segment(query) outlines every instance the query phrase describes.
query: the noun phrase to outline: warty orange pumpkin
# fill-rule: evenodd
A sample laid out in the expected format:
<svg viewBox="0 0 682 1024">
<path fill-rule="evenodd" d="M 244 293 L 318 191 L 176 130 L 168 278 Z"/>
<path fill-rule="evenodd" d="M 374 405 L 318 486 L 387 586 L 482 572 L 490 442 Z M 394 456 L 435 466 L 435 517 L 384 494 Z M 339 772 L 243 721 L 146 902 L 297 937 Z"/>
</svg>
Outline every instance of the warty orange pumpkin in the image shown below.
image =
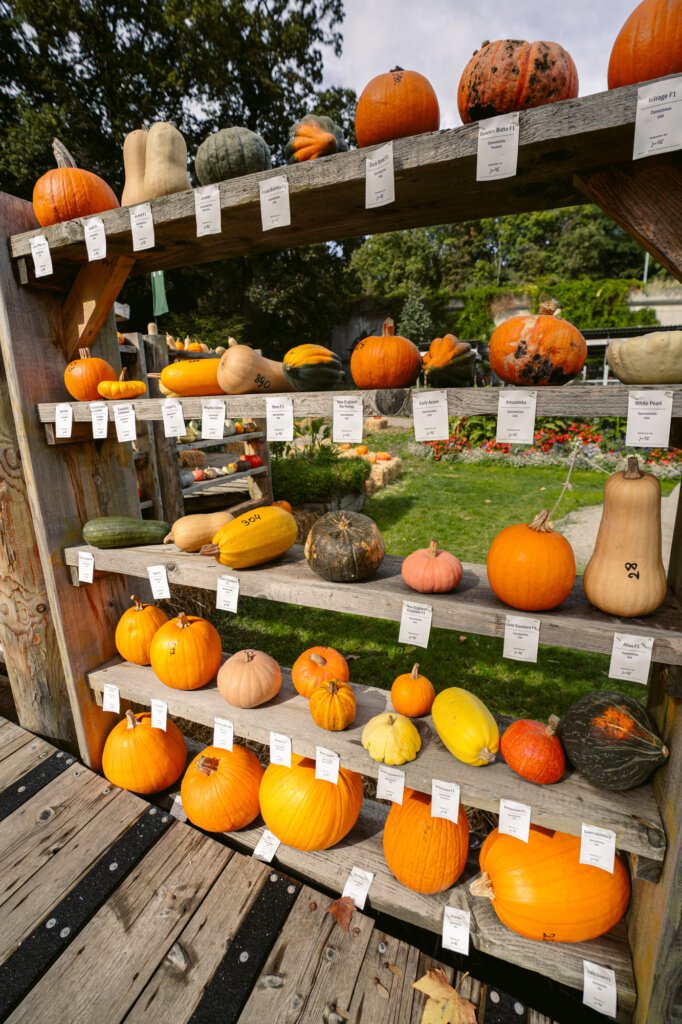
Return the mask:
<svg viewBox="0 0 682 1024">
<path fill-rule="evenodd" d="M 499 325 L 490 337 L 489 358 L 491 367 L 500 379 L 510 384 L 530 387 L 565 384 L 576 376 L 583 368 L 587 354 L 587 345 L 583 336 L 573 325 L 557 316 L 559 305 L 555 300 L 540 305 L 538 314 L 512 317 Z"/>
<path fill-rule="evenodd" d="M 249 825 L 259 815 L 259 789 L 264 770 L 255 754 L 246 748 L 235 744 L 231 752 L 218 747 L 209 746 L 194 758 L 188 767 L 181 784 L 182 805 L 190 821 L 198 827 L 211 832 L 235 831 Z"/>
<path fill-rule="evenodd" d="M 117 625 L 115 635 L 115 644 L 119 653 L 126 661 L 141 665 L 149 665 L 151 642 L 158 629 L 168 621 L 166 614 L 159 608 L 152 604 L 143 604 L 137 596 L 131 595 L 133 607 L 126 610 L 122 615 Z"/>
<path fill-rule="evenodd" d="M 102 769 L 105 776 L 111 783 L 123 789 L 142 794 L 156 793 L 173 784 L 183 772 L 186 758 L 186 746 L 181 732 L 171 720 L 167 721 L 166 730 L 151 728 L 151 714 L 147 712 L 135 714 L 128 709 L 125 716 L 107 736 L 102 755 Z"/>
<path fill-rule="evenodd" d="M 383 838 L 384 854 L 388 867 L 401 884 L 414 891 L 429 894 L 440 892 L 454 885 L 464 869 L 468 855 L 469 839 L 468 819 L 461 805 L 457 822 L 431 816 L 431 798 L 426 794 L 405 788 L 402 804 L 393 803 L 385 823 Z"/>
</svg>

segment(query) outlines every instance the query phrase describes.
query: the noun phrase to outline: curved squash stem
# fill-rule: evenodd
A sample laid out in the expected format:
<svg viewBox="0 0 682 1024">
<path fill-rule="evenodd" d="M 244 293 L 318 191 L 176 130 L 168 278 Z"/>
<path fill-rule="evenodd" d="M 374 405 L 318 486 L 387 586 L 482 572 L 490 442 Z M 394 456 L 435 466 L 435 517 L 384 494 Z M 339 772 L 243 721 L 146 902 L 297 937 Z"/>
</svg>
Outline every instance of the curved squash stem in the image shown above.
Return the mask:
<svg viewBox="0 0 682 1024">
<path fill-rule="evenodd" d="M 546 735 L 551 736 L 555 734 L 559 724 L 560 720 L 558 716 L 554 715 L 550 715 L 548 720 L 548 724 L 546 730 Z"/>
<path fill-rule="evenodd" d="M 387 717 L 387 723 L 390 727 L 394 724 L 396 719 L 395 716 L 389 713 Z"/>
<path fill-rule="evenodd" d="M 435 559 L 439 552 L 437 539 L 433 538 L 430 543 L 428 551 L 428 556 L 433 559 Z"/>
<path fill-rule="evenodd" d="M 129 730 L 133 729 L 139 725 L 139 723 L 134 713 L 129 709 L 126 712 L 127 725 L 127 729 Z"/>
<path fill-rule="evenodd" d="M 331 696 L 335 696 L 338 692 L 340 687 L 337 681 L 331 680 L 328 684 L 328 694 Z"/>
<path fill-rule="evenodd" d="M 203 756 L 202 754 L 197 763 L 197 768 L 200 772 L 208 777 L 218 769 L 219 765 L 219 760 L 218 758 Z"/>
<path fill-rule="evenodd" d="M 548 515 L 548 520 L 551 521 L 564 496 L 567 491 L 572 489 L 571 478 L 576 463 L 579 450 L 579 443 L 576 443 L 570 458 L 569 462 L 567 475 L 557 500 Z"/>
<path fill-rule="evenodd" d="M 639 479 L 645 475 L 641 470 L 637 456 L 629 456 L 627 462 L 627 468 L 623 474 L 623 479 Z"/>
<path fill-rule="evenodd" d="M 560 305 L 558 301 L 554 299 L 550 299 L 545 302 L 541 303 L 538 309 L 538 314 L 541 315 L 555 316 L 560 309 Z"/>
<path fill-rule="evenodd" d="M 76 168 L 77 166 L 76 162 L 67 149 L 57 138 L 53 138 L 52 148 L 56 163 L 58 168 Z"/>
<path fill-rule="evenodd" d="M 470 883 L 469 890 L 473 896 L 478 897 L 487 898 L 494 902 L 495 895 L 490 876 L 484 871 L 479 878 Z"/>
<path fill-rule="evenodd" d="M 314 663 L 320 667 L 324 667 L 327 663 L 327 660 L 322 656 L 315 652 L 310 655 L 310 660 Z"/>
<path fill-rule="evenodd" d="M 123 382 L 126 378 L 127 368 L 123 367 L 119 376 L 119 382 Z"/>
<path fill-rule="evenodd" d="M 199 552 L 200 555 L 212 557 L 219 558 L 220 550 L 218 544 L 208 544 L 202 546 Z"/>
<path fill-rule="evenodd" d="M 415 663 L 411 671 L 411 675 L 412 679 L 417 680 L 419 677 L 419 663 Z"/>
<path fill-rule="evenodd" d="M 488 763 L 491 763 L 495 761 L 496 755 L 490 751 L 486 746 L 480 750 L 479 754 L 479 758 L 484 760 Z"/>
<path fill-rule="evenodd" d="M 143 610 L 143 604 L 140 598 L 133 594 L 130 599 L 134 604 L 135 608 L 134 610 L 139 612 Z"/>
</svg>

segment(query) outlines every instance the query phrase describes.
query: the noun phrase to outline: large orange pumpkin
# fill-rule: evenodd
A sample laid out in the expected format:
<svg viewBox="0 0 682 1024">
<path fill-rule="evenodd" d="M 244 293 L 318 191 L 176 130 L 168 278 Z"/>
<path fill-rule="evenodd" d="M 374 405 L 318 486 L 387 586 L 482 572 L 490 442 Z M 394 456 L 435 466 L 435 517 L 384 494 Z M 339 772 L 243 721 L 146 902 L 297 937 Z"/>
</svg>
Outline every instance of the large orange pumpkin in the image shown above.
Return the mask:
<svg viewBox="0 0 682 1024">
<path fill-rule="evenodd" d="M 458 86 L 458 109 L 463 122 L 468 123 L 515 111 L 519 111 L 578 96 L 578 77 L 575 65 L 569 53 L 557 43 L 542 41 L 530 43 L 519 40 L 499 40 L 494 42 L 484 42 L 480 50 L 476 51 L 465 67 Z"/>
<path fill-rule="evenodd" d="M 630 880 L 623 861 L 616 854 L 613 874 L 600 868 L 579 863 L 581 838 L 531 825 L 528 843 L 523 843 L 514 837 L 499 834 L 497 829 L 490 833 L 482 846 L 480 856 L 481 878 L 475 880 L 470 887 L 472 895 L 489 898 L 499 919 L 512 930 L 527 938 L 552 942 L 580 942 L 599 937 L 616 925 L 626 913 L 630 897 Z"/>
<path fill-rule="evenodd" d="M 186 747 L 182 733 L 172 721 L 167 720 L 166 731 L 151 727 L 151 714 L 147 712 L 135 714 L 128 709 L 125 716 L 107 736 L 102 755 L 102 769 L 105 776 L 111 783 L 121 788 L 142 794 L 156 793 L 172 785 L 183 773 L 186 757 Z"/>
<path fill-rule="evenodd" d="M 105 181 L 91 172 L 78 168 L 68 151 L 56 138 L 53 142 L 53 151 L 58 167 L 47 172 L 39 178 L 34 187 L 33 196 L 33 209 L 39 224 L 44 227 L 72 219 L 90 216 L 118 207 L 119 203 L 113 191 Z"/>
<path fill-rule="evenodd" d="M 586 341 L 580 332 L 567 321 L 557 317 L 558 303 L 553 301 L 541 304 L 538 314 L 513 317 L 499 325 L 492 334 L 489 346 L 489 358 L 492 369 L 506 383 L 530 387 L 565 384 L 576 376 L 583 368 L 587 354 Z"/>
<path fill-rule="evenodd" d="M 452 886 L 460 876 L 466 863 L 469 844 L 469 829 L 467 815 L 461 805 L 457 823 L 444 819 L 431 817 L 431 799 L 427 794 L 405 789 L 402 804 L 393 803 L 385 824 L 383 839 L 384 856 L 389 869 L 403 885 L 417 892 L 430 894 L 442 891 Z"/>
<path fill-rule="evenodd" d="M 211 745 L 195 757 L 188 767 L 181 785 L 181 796 L 183 807 L 190 821 L 204 830 L 214 832 L 235 831 L 251 823 L 259 815 L 259 789 L 264 770 L 255 754 L 246 748 L 235 744 L 231 752 Z"/>
<path fill-rule="evenodd" d="M 117 381 L 117 374 L 113 367 L 105 360 L 98 357 L 91 357 L 89 348 L 80 348 L 79 353 L 79 358 L 70 362 L 67 366 L 64 373 L 64 383 L 67 390 L 72 397 L 78 401 L 87 401 L 92 402 L 100 399 L 98 388 L 99 384 L 105 381 Z"/>
<path fill-rule="evenodd" d="M 549 510 L 542 510 L 530 524 L 518 524 L 505 527 L 494 539 L 487 554 L 487 573 L 491 588 L 499 599 L 516 609 L 530 611 L 548 610 L 556 607 L 570 594 L 575 578 L 575 560 L 572 548 L 566 538 L 554 531 L 548 521 Z"/>
<path fill-rule="evenodd" d="M 682 72 L 682 0 L 642 0 L 626 20 L 615 41 L 610 57 L 608 69 L 608 89 L 628 85 Z"/>
<path fill-rule="evenodd" d="M 331 647 L 321 646 L 315 646 L 305 651 L 297 658 L 292 667 L 291 672 L 292 681 L 298 693 L 309 699 L 313 692 L 320 683 L 330 680 L 349 682 L 350 676 L 349 666 L 343 655 Z"/>
<path fill-rule="evenodd" d="M 358 145 L 363 147 L 405 137 L 438 130 L 440 125 L 440 113 L 437 97 L 429 81 L 420 73 L 396 67 L 387 73 L 376 76 L 365 87 L 358 101 L 355 118 L 355 128 Z"/>
<path fill-rule="evenodd" d="M 151 643 L 150 655 L 151 667 L 160 680 L 169 687 L 186 690 L 193 690 L 203 686 L 216 676 L 222 660 L 222 650 L 220 637 L 214 626 L 206 620 L 180 612 L 177 617 L 169 621 L 156 632 Z"/>
<path fill-rule="evenodd" d="M 394 320 L 388 318 L 383 323 L 382 336 L 370 336 L 359 341 L 353 350 L 350 361 L 351 374 L 357 387 L 363 389 L 398 388 L 409 387 L 416 381 L 421 369 L 421 358 L 418 348 L 408 339 L 395 334 Z"/>
<path fill-rule="evenodd" d="M 115 637 L 115 645 L 120 655 L 129 662 L 141 665 L 149 665 L 151 642 L 157 630 L 169 620 L 161 609 L 154 605 L 142 603 L 139 598 L 134 595 L 130 598 L 133 602 L 133 607 L 126 610 L 120 618 L 116 628 Z"/>
</svg>

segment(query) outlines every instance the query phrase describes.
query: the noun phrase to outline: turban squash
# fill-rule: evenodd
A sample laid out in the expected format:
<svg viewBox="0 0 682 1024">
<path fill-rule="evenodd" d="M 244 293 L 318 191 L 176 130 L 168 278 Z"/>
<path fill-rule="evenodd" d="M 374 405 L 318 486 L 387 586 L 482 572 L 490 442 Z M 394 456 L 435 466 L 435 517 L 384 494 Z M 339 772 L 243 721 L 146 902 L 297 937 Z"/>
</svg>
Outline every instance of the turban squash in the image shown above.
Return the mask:
<svg viewBox="0 0 682 1024">
<path fill-rule="evenodd" d="M 308 114 L 289 128 L 289 139 L 284 154 L 288 163 L 293 164 L 347 151 L 348 145 L 343 135 L 342 129 L 330 118 L 322 115 Z"/>
</svg>

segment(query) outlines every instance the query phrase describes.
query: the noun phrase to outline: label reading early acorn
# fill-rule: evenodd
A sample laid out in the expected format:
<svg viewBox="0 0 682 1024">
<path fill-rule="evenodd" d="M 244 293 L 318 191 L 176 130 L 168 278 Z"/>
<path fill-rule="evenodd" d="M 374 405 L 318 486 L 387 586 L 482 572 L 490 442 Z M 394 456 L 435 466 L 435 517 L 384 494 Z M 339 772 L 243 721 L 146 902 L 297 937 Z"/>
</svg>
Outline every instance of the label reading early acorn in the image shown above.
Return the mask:
<svg viewBox="0 0 682 1024">
<path fill-rule="evenodd" d="M 534 440 L 537 391 L 522 390 L 517 388 L 501 389 L 498 398 L 498 405 L 496 439 L 497 443 L 526 444 L 533 444 Z"/>
<path fill-rule="evenodd" d="M 366 175 L 365 208 L 368 209 L 381 207 L 395 202 L 395 191 L 393 149 L 392 141 L 374 151 L 372 155 L 366 159 Z"/>
<path fill-rule="evenodd" d="M 503 650 L 503 657 L 514 660 L 537 663 L 538 653 L 540 619 L 517 615 L 506 615 Z"/>
<path fill-rule="evenodd" d="M 202 403 L 201 438 L 204 439 L 219 440 L 223 439 L 226 413 L 226 405 L 224 401 L 220 399 L 204 399 Z"/>
<path fill-rule="evenodd" d="M 499 815 L 498 830 L 500 834 L 509 835 L 527 843 L 529 838 L 531 807 L 522 803 L 502 798 L 499 805 Z"/>
<path fill-rule="evenodd" d="M 332 439 L 334 443 L 361 443 L 363 438 L 364 418 L 362 397 L 357 395 L 336 395 L 333 399 L 333 434 Z"/>
<path fill-rule="evenodd" d="M 94 555 L 90 552 L 78 551 L 78 579 L 79 583 L 92 583 L 94 579 Z"/>
<path fill-rule="evenodd" d="M 446 906 L 444 910 L 442 937 L 442 947 L 465 956 L 469 954 L 470 927 L 471 915 L 469 911 L 454 907 Z"/>
<path fill-rule="evenodd" d="M 217 183 L 194 189 L 194 197 L 196 228 L 197 237 L 221 233 L 220 187 Z"/>
<path fill-rule="evenodd" d="M 456 783 L 432 779 L 431 810 L 431 817 L 445 819 L 457 823 L 459 815 L 460 797 L 460 786 Z"/>
<path fill-rule="evenodd" d="M 53 272 L 53 267 L 49 247 L 49 243 L 44 235 L 38 235 L 30 238 L 30 245 L 34 266 L 35 277 L 38 278 L 51 275 Z"/>
<path fill-rule="evenodd" d="M 615 633 L 609 670 L 609 678 L 625 680 L 647 685 L 649 672 L 652 659 L 654 638 L 636 635 Z M 626 563 L 626 568 L 634 563 Z"/>
<path fill-rule="evenodd" d="M 682 148 L 682 78 L 674 78 L 645 85 L 638 89 L 638 97 L 634 137 L 633 160 L 659 154 L 671 152 Z"/>
<path fill-rule="evenodd" d="M 669 447 L 673 399 L 673 391 L 628 391 L 628 410 L 625 445 L 629 447 Z"/>
<path fill-rule="evenodd" d="M 93 216 L 83 220 L 83 227 L 86 246 L 89 261 L 94 261 L 106 258 L 107 252 L 106 235 L 102 218 Z"/>
<path fill-rule="evenodd" d="M 581 841 L 579 863 L 596 867 L 613 874 L 615 861 L 615 851 L 616 835 L 614 831 L 583 823 L 581 830 Z"/>
<path fill-rule="evenodd" d="M 288 396 L 267 396 L 266 401 L 266 438 L 268 442 L 275 441 L 293 441 L 294 424 L 293 407 L 293 399 Z"/>
<path fill-rule="evenodd" d="M 477 156 L 476 181 L 482 181 L 505 178 L 516 175 L 518 158 L 519 134 L 519 112 L 514 112 L 479 121 Z"/>
<path fill-rule="evenodd" d="M 108 431 L 108 407 L 105 402 L 90 402 L 90 408 L 93 439 L 106 439 Z"/>
<path fill-rule="evenodd" d="M 140 251 L 153 248 L 155 244 L 153 217 L 150 203 L 146 202 L 129 209 L 133 248 L 133 251 Z"/>
<path fill-rule="evenodd" d="M 615 1018 L 617 1013 L 617 990 L 615 973 L 613 969 L 596 964 L 583 959 L 583 1004 L 606 1016 Z"/>
<path fill-rule="evenodd" d="M 359 910 L 363 911 L 369 890 L 375 873 L 353 866 L 342 891 L 342 897 L 349 897 L 353 900 L 355 907 Z"/>
<path fill-rule="evenodd" d="M 437 440 L 447 440 L 449 436 L 447 394 L 445 390 L 430 390 L 420 393 L 413 393 L 412 402 L 415 440 L 419 442 Z"/>
<path fill-rule="evenodd" d="M 284 174 L 263 180 L 259 184 L 262 227 L 263 231 L 285 226 L 291 223 L 288 179 Z"/>
<path fill-rule="evenodd" d="M 72 433 L 73 415 L 73 410 L 70 404 L 65 403 L 61 403 L 55 406 L 55 438 L 70 438 Z"/>
<path fill-rule="evenodd" d="M 398 642 L 427 648 L 429 639 L 432 617 L 432 606 L 403 600 Z"/>
</svg>

